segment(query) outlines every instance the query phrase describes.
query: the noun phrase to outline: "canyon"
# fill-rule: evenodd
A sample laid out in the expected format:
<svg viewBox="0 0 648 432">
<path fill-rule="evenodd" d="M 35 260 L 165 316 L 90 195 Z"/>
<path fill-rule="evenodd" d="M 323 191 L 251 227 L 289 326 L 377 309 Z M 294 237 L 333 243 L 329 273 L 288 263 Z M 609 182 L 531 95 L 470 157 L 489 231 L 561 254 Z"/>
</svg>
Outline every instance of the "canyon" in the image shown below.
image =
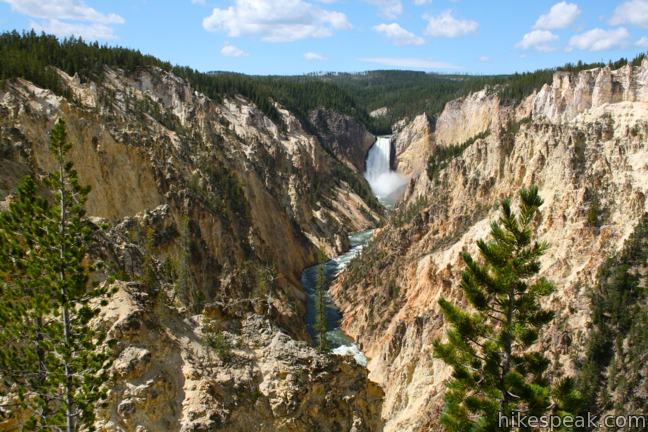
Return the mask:
<svg viewBox="0 0 648 432">
<path fill-rule="evenodd" d="M 432 341 L 443 338 L 446 329 L 437 302 L 442 296 L 463 303 L 459 287 L 462 251 L 476 252 L 475 241 L 486 237 L 503 198 L 516 196 L 518 189 L 537 183 L 544 201 L 536 234 L 552 246 L 542 260 L 542 273 L 558 286 L 545 305 L 557 315 L 534 348 L 549 353 L 554 377 L 577 376 L 591 328 L 591 290 L 606 259 L 619 252 L 648 210 L 648 59 L 640 65 L 555 73 L 553 81 L 515 104 L 501 102 L 497 88 L 486 88 L 447 103 L 436 118 L 423 113 L 395 124 L 391 137 L 376 137 L 358 120 L 322 106 L 302 117 L 273 101 L 281 119 L 272 119 L 243 95 L 212 99 L 172 72 L 151 66 L 130 71 L 104 66 L 102 79 L 88 80 L 56 70 L 68 93 L 60 95 L 20 78 L 9 80 L 0 89 L 0 209 L 8 206 L 19 180 L 29 173 L 39 178 L 55 166 L 48 149 L 48 133 L 57 117 L 66 120 L 73 162 L 82 183 L 92 187 L 86 210 L 97 230 L 94 255 L 111 269 L 95 277 L 117 290 L 94 323 L 117 340 L 108 397 L 97 408 L 98 431 L 288 431 L 411 432 L 440 430 L 438 419 L 449 369 L 431 354 Z M 335 355 L 316 352 L 309 342 L 306 281 L 321 249 L 331 259 L 337 276 L 329 291 L 339 313 L 341 331 L 355 343 Z M 464 149 L 437 170 L 428 170 L 428 160 L 453 145 Z M 147 261 L 154 267 L 155 281 L 150 286 L 140 281 Z M 0 419 L 0 428 L 19 427 L 24 418 Z M 637 389 L 648 379 L 644 368 Z M 120 275 L 114 282 L 107 273 Z"/>
</svg>

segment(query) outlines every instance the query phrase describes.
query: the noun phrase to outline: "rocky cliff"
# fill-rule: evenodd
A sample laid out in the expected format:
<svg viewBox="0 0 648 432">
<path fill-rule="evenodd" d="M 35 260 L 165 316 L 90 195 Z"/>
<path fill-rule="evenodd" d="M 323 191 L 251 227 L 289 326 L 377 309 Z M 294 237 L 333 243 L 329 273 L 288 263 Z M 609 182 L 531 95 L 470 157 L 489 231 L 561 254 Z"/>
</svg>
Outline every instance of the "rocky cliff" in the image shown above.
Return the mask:
<svg viewBox="0 0 648 432">
<path fill-rule="evenodd" d="M 497 93 L 490 89 L 485 89 L 459 99 L 448 102 L 436 121 L 435 130 L 435 142 L 441 146 L 459 144 L 487 130 L 492 129 L 501 123 L 506 110 L 501 106 Z"/>
<path fill-rule="evenodd" d="M 108 69 L 102 83 L 83 83 L 61 72 L 73 95 L 73 100 L 67 100 L 20 80 L 9 83 L 0 96 L 2 114 L 1 135 L 3 146 L 3 196 L 13 189 L 18 178 L 26 172 L 47 170 L 53 165 L 47 149 L 47 134 L 52 121 L 59 116 L 66 120 L 73 148 L 72 157 L 82 182 L 93 188 L 87 207 L 90 215 L 106 218 L 113 222 L 164 204 L 169 204 L 169 228 L 160 246 L 171 254 L 177 244 L 182 218 L 188 218 L 192 224 L 193 241 L 201 244 L 204 256 L 196 265 L 218 268 L 239 264 L 248 253 L 277 266 L 279 271 L 293 284 L 302 268 L 313 261 L 314 250 L 320 246 L 331 255 L 345 249 L 347 233 L 374 224 L 378 216 L 348 183 L 361 184 L 361 176 L 354 172 L 346 178 L 334 176 L 341 163 L 328 154 L 317 139 L 304 131 L 299 121 L 282 109 L 284 125 L 275 125 L 250 103 L 238 97 L 217 103 L 192 90 L 188 84 L 173 75 L 157 70 L 142 70 L 130 77 Z M 207 280 L 197 282 L 206 291 L 218 283 L 219 271 L 196 272 Z"/>
<path fill-rule="evenodd" d="M 310 122 L 315 128 L 318 136 L 325 147 L 343 161 L 350 167 L 360 172 L 365 172 L 365 160 L 368 151 L 375 141 L 375 136 L 368 132 L 364 126 L 348 116 L 340 114 L 328 109 L 318 109 L 311 112 L 309 118 Z"/>
<path fill-rule="evenodd" d="M 29 173 L 39 176 L 54 166 L 48 151 L 48 133 L 56 118 L 64 118 L 72 148 L 70 155 L 82 183 L 92 187 L 86 209 L 93 220 L 111 227 L 96 252 L 126 279 L 141 279 L 145 254 L 150 256 L 156 278 L 150 286 L 123 283 L 98 324 L 106 327 L 119 340 L 110 400 L 99 410 L 102 430 L 249 430 L 252 424 L 263 425 L 260 430 L 305 431 L 320 423 L 324 430 L 380 430 L 380 390 L 367 381 L 364 369 L 346 360 L 321 356 L 308 347 L 303 323 L 304 295 L 298 279 L 302 269 L 315 262 L 319 247 L 331 256 L 347 248 L 347 234 L 373 226 L 380 218 L 378 207 L 368 197 L 368 187 L 359 172 L 348 167 L 369 143 L 370 133 L 347 117 L 340 121 L 364 140 L 360 149 L 352 149 L 349 136 L 336 141 L 335 128 L 329 130 L 326 142 L 307 130 L 297 118 L 278 105 L 282 121 L 273 122 L 242 96 L 211 100 L 173 74 L 151 67 L 129 73 L 105 67 L 101 79 L 86 81 L 58 72 L 67 91 L 65 98 L 20 79 L 6 81 L 0 91 L 0 202 L 10 200 L 18 179 Z M 203 329 L 201 311 L 213 311 L 217 346 L 204 347 L 209 338 Z M 269 293 L 253 293 L 261 269 L 269 280 Z M 231 346 L 231 356 L 213 361 L 214 353 Z M 334 126 L 338 120 L 333 112 L 317 117 Z"/>
<path fill-rule="evenodd" d="M 490 135 L 482 134 L 430 180 L 424 172 L 412 180 L 403 208 L 409 208 L 376 233 L 371 243 L 334 288 L 334 298 L 344 314 L 343 328 L 356 339 L 369 358 L 370 378 L 380 384 L 386 393 L 383 411 L 387 431 L 417 431 L 438 430 L 437 418 L 443 402 L 444 382 L 450 372 L 442 362 L 432 357 L 431 342 L 443 336 L 445 327 L 436 301 L 443 296 L 461 302 L 458 280 L 462 268 L 460 254 L 464 250 L 476 252 L 475 241 L 488 235 L 489 222 L 497 217 L 497 206 L 504 197 L 515 196 L 519 188 L 537 183 L 545 202 L 537 235 L 552 246 L 542 261 L 542 274 L 555 282 L 558 289 L 546 303 L 557 315 L 536 346 L 550 355 L 554 376 L 577 374 L 589 333 L 590 295 L 598 270 L 607 257 L 619 250 L 648 208 L 648 104 L 645 98 L 648 90 L 648 61 L 637 68 L 629 65 L 613 72 L 608 67 L 571 74 L 557 72 L 552 85 L 547 85 L 515 107 L 500 107 L 498 99 L 483 92 L 449 103 L 437 121 L 434 135 L 424 150 L 434 154 L 435 147 L 461 143 L 489 129 Z M 412 138 L 420 142 L 424 133 Z"/>
<path fill-rule="evenodd" d="M 433 140 L 433 128 L 426 114 L 422 114 L 414 118 L 411 122 L 397 123 L 394 133 L 392 141 L 395 151 L 395 170 L 402 175 L 408 177 L 416 177 L 426 170 L 427 161 L 433 150 L 434 141 Z"/>
<path fill-rule="evenodd" d="M 219 307 L 208 307 L 202 315 L 190 316 L 179 314 L 155 293 L 136 283 L 122 284 L 100 319 L 111 337 L 119 339 L 118 356 L 113 367 L 113 382 L 107 401 L 99 407 L 98 429 L 104 431 L 136 430 L 141 431 L 183 431 L 216 430 L 248 432 L 252 430 L 267 431 L 373 431 L 382 429 L 380 417 L 381 388 L 367 380 L 367 371 L 348 357 L 319 355 L 304 342 L 295 340 L 275 325 L 258 315 L 249 315 L 236 321 Z"/>
</svg>

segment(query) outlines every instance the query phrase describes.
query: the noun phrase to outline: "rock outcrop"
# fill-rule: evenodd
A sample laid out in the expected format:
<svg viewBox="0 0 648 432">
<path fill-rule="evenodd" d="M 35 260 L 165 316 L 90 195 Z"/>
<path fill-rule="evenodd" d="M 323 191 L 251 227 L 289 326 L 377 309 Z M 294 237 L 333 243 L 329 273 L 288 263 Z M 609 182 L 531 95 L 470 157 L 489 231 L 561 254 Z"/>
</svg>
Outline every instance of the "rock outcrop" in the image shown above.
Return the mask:
<svg viewBox="0 0 648 432">
<path fill-rule="evenodd" d="M 377 118 L 384 117 L 389 113 L 389 109 L 386 107 L 380 107 L 370 112 L 369 115 L 374 118 Z"/>
<path fill-rule="evenodd" d="M 502 121 L 502 116 L 507 115 L 502 110 L 498 94 L 491 89 L 485 89 L 447 103 L 436 121 L 435 132 L 435 143 L 440 146 L 446 146 L 459 144 L 479 134 L 496 128 Z"/>
<path fill-rule="evenodd" d="M 425 171 L 428 158 L 432 153 L 434 144 L 432 127 L 429 119 L 425 113 L 415 117 L 410 123 L 402 124 L 393 132 L 392 144 L 395 148 L 395 168 L 398 173 L 406 177 L 417 176 Z"/>
<path fill-rule="evenodd" d="M 533 99 L 533 112 L 534 118 L 546 118 L 552 122 L 568 121 L 588 110 L 595 110 L 609 104 L 628 103 L 648 103 L 648 89 L 646 85 L 648 78 L 648 70 L 645 63 L 640 66 L 628 65 L 616 70 L 606 67 L 584 71 L 576 75 L 565 72 L 559 72 L 554 75 L 553 84 L 545 85 Z"/>
<path fill-rule="evenodd" d="M 383 394 L 379 387 L 367 380 L 367 371 L 355 363 L 352 357 L 330 356 L 321 355 L 305 343 L 296 341 L 271 322 L 257 315 L 249 315 L 233 321 L 221 308 L 208 308 L 203 315 L 189 316 L 162 301 L 159 295 L 136 283 L 118 283 L 118 290 L 109 305 L 98 319 L 108 331 L 108 335 L 118 340 L 113 368 L 113 379 L 108 398 L 99 408 L 97 428 L 101 431 L 193 431 L 202 430 L 244 432 L 254 430 L 271 432 L 278 431 L 303 432 L 315 430 L 332 432 L 343 431 L 371 432 L 381 430 L 380 404 Z"/>
<path fill-rule="evenodd" d="M 319 109 L 311 112 L 309 119 L 311 124 L 316 128 L 317 134 L 325 148 L 329 149 L 333 154 L 350 167 L 362 172 L 365 170 L 365 159 L 368 151 L 375 141 L 376 138 L 361 124 L 347 115 L 340 114 L 328 109 Z"/>
<path fill-rule="evenodd" d="M 648 207 L 648 105 L 643 98 L 648 86 L 648 61 L 638 67 L 627 66 L 615 72 L 605 68 L 571 74 L 557 73 L 552 86 L 546 86 L 516 107 L 499 107 L 495 100 L 482 93 L 449 103 L 436 125 L 436 146 L 457 143 L 481 131 L 494 130 L 488 137 L 474 141 L 460 156 L 450 160 L 434 182 L 423 173 L 411 183 L 406 205 L 419 206 L 408 216 L 377 231 L 371 243 L 334 288 L 334 298 L 344 316 L 342 328 L 355 338 L 369 359 L 370 378 L 380 384 L 386 393 L 383 411 L 387 432 L 439 430 L 438 416 L 443 403 L 444 385 L 449 369 L 431 354 L 431 343 L 444 335 L 445 329 L 437 302 L 441 296 L 460 302 L 461 251 L 476 252 L 475 241 L 488 236 L 489 222 L 497 217 L 498 204 L 504 197 L 515 196 L 520 188 L 536 183 L 545 202 L 537 235 L 552 246 L 542 260 L 542 274 L 555 282 L 558 289 L 545 304 L 557 314 L 536 347 L 548 353 L 555 376 L 576 374 L 587 338 L 590 319 L 589 287 L 595 282 L 597 270 L 609 255 L 618 251 Z"/>
</svg>

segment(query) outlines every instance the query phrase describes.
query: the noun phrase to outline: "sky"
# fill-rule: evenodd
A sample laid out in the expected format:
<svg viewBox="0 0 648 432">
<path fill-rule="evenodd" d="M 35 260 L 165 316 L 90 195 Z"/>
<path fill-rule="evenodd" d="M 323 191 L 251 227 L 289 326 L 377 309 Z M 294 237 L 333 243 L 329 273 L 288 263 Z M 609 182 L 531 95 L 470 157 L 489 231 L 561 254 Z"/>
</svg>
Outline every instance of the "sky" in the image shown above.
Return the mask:
<svg viewBox="0 0 648 432">
<path fill-rule="evenodd" d="M 378 69 L 402 69 L 465 74 L 496 74 L 528 71 L 582 60 L 586 62 L 615 60 L 621 57 L 631 57 L 648 50 L 648 0 L 580 0 L 576 1 L 514 0 L 0 0 L 0 31 L 33 29 L 62 37 L 74 35 L 108 44 L 134 48 L 173 63 L 205 71 L 233 71 L 251 74 L 296 74 L 327 71 L 354 72 Z"/>
</svg>

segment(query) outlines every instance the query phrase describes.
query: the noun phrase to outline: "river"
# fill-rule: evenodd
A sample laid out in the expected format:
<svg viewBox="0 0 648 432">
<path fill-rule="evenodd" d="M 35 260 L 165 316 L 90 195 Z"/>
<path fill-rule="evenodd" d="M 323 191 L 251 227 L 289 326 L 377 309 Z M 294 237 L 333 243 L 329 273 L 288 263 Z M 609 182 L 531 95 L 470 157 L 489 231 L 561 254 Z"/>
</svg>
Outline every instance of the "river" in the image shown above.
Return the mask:
<svg viewBox="0 0 648 432">
<path fill-rule="evenodd" d="M 371 237 L 373 230 L 368 230 L 349 235 L 350 249 L 345 253 L 324 263 L 325 273 L 327 332 L 326 336 L 334 354 L 343 355 L 353 355 L 357 363 L 367 366 L 367 359 L 351 338 L 344 334 L 340 328 L 341 315 L 328 295 L 328 288 L 354 257 L 360 253 Z M 391 137 L 378 137 L 376 142 L 369 151 L 366 162 L 367 168 L 364 175 L 370 185 L 373 192 L 382 204 L 388 208 L 392 208 L 400 192 L 408 180 L 391 170 Z M 306 327 L 312 341 L 316 341 L 315 320 L 315 293 L 317 266 L 305 268 L 301 275 L 301 283 L 307 296 Z"/>
<path fill-rule="evenodd" d="M 326 337 L 334 353 L 342 355 L 352 354 L 357 362 L 366 367 L 367 359 L 360 351 L 352 339 L 343 333 L 339 327 L 341 316 L 327 292 L 326 299 L 327 332 Z M 352 234 L 349 238 L 351 247 L 347 252 L 324 263 L 325 269 L 325 288 L 327 289 L 352 259 L 360 253 L 371 237 L 373 229 Z M 316 333 L 314 329 L 315 317 L 315 290 L 317 270 L 317 266 L 312 266 L 305 269 L 301 275 L 301 283 L 304 288 L 307 297 L 306 326 L 312 340 L 316 341 Z"/>
</svg>

